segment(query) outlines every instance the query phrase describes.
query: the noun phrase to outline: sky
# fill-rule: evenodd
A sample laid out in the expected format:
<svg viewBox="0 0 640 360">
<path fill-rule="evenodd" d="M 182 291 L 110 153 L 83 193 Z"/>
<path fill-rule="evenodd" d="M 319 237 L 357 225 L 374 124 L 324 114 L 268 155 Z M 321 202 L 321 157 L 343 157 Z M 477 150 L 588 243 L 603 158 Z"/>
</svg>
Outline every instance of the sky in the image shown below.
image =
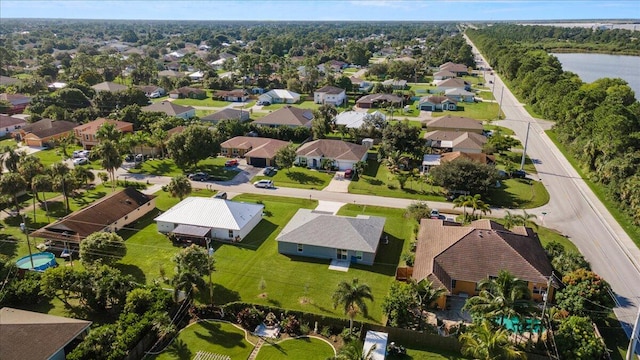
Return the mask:
<svg viewBox="0 0 640 360">
<path fill-rule="evenodd" d="M 640 0 L 598 0 L 578 1 L 566 0 L 544 1 L 520 0 L 490 0 L 486 1 L 456 0 L 307 0 L 236 1 L 228 0 L 204 1 L 161 0 L 149 1 L 55 1 L 30 1 L 0 0 L 0 19 L 13 18 L 117 19 L 172 20 L 308 20 L 321 21 L 325 20 L 364 21 L 368 20 L 393 21 L 489 21 L 512 20 L 609 19 L 640 19 Z"/>
</svg>

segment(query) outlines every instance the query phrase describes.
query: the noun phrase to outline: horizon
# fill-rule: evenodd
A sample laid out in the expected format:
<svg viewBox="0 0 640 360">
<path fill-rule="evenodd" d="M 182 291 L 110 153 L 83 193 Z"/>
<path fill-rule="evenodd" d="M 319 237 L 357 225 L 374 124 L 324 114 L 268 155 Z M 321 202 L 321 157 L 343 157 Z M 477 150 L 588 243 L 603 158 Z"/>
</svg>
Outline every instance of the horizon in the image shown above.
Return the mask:
<svg viewBox="0 0 640 360">
<path fill-rule="evenodd" d="M 273 0 L 269 2 L 240 0 L 230 1 L 90 1 L 30 1 L 4 0 L 0 3 L 0 19 L 64 20 L 199 21 L 223 21 L 278 22 L 282 21 L 319 22 L 333 21 L 348 22 L 378 21 L 427 22 L 490 22 L 539 21 L 572 22 L 619 21 L 640 22 L 640 5 L 632 0 L 599 1 L 589 0 L 562 1 L 506 0 L 476 1 L 470 0 L 436 0 L 426 1 L 404 0 L 357 0 L 345 1 L 327 0 L 321 1 Z M 444 7 L 452 7 L 454 11 L 442 11 Z"/>
</svg>

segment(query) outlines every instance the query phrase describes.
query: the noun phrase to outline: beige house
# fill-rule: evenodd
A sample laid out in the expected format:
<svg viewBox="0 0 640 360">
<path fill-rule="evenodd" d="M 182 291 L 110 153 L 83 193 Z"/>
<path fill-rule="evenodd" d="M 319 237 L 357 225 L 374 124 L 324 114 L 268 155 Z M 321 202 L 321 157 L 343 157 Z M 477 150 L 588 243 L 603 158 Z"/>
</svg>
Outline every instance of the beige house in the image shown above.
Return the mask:
<svg viewBox="0 0 640 360">
<path fill-rule="evenodd" d="M 249 165 L 259 167 L 276 166 L 275 159 L 276 153 L 281 149 L 291 144 L 285 141 L 269 138 L 238 136 L 221 143 L 221 154 L 228 157 L 244 157 Z"/>
<path fill-rule="evenodd" d="M 361 161 L 366 161 L 368 154 L 368 146 L 356 144 L 339 140 L 321 139 L 306 143 L 300 146 L 296 152 L 297 155 L 296 162 L 299 166 L 305 166 L 311 168 L 321 168 L 324 159 L 331 159 L 335 168 L 341 171 L 352 169 L 355 163 Z"/>
<path fill-rule="evenodd" d="M 81 143 L 84 149 L 90 149 L 99 143 L 99 141 L 96 137 L 96 135 L 101 126 L 106 123 L 113 124 L 120 133 L 129 133 L 133 132 L 133 125 L 132 123 L 103 118 L 100 118 L 91 122 L 78 126 L 74 128 L 74 135 Z"/>
</svg>

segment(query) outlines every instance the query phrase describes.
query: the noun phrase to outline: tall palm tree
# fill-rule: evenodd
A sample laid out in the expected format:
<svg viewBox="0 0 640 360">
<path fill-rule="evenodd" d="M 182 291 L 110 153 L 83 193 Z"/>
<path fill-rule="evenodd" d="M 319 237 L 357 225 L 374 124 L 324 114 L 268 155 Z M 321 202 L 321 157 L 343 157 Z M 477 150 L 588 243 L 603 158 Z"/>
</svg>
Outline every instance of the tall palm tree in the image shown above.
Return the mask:
<svg viewBox="0 0 640 360">
<path fill-rule="evenodd" d="M 94 181 L 96 177 L 94 173 L 88 169 L 84 167 L 75 167 L 71 172 L 71 176 L 76 179 L 78 183 L 82 184 L 86 184 Z"/>
<path fill-rule="evenodd" d="M 34 223 L 36 220 L 36 201 L 39 200 L 37 191 L 34 191 L 33 188 L 32 183 L 35 176 L 44 173 L 44 168 L 38 157 L 31 155 L 27 155 L 20 158 L 17 170 L 20 175 L 26 180 L 27 184 L 27 188 L 32 192 L 33 206 L 33 215 Z"/>
<path fill-rule="evenodd" d="M 368 314 L 368 309 L 365 300 L 375 301 L 374 300 L 371 289 L 367 284 L 360 284 L 358 279 L 354 278 L 350 283 L 346 281 L 340 282 L 332 296 L 334 310 L 339 305 L 343 305 L 344 313 L 349 317 L 350 323 L 350 332 L 352 331 L 353 321 L 358 312 L 362 312 L 366 317 Z"/>
<path fill-rule="evenodd" d="M 363 351 L 363 345 L 360 341 L 354 340 L 347 343 L 333 359 L 338 360 L 373 360 L 373 355 L 376 349 L 376 344 L 369 348 L 366 354 Z"/>
<path fill-rule="evenodd" d="M 67 148 L 76 142 L 76 137 L 72 134 L 68 135 L 60 138 L 55 141 L 57 145 L 61 148 L 64 158 L 69 158 L 69 156 L 67 152 Z"/>
<path fill-rule="evenodd" d="M 464 307 L 473 315 L 480 316 L 488 320 L 495 320 L 499 319 L 499 324 L 502 325 L 505 318 L 521 317 L 532 314 L 535 311 L 531 301 L 531 293 L 526 282 L 519 279 L 514 276 L 507 271 L 501 270 L 496 278 L 486 278 L 479 282 L 478 286 L 481 290 L 478 296 L 468 299 Z"/>
<path fill-rule="evenodd" d="M 517 224 L 520 225 L 527 227 L 532 227 L 536 228 L 538 227 L 537 223 L 532 220 L 537 218 L 538 217 L 534 214 L 530 214 L 523 210 L 523 214 L 515 216 Z"/>
<path fill-rule="evenodd" d="M 111 140 L 102 140 L 99 144 L 95 146 L 92 150 L 91 156 L 97 159 L 101 159 L 101 163 L 102 167 L 106 170 L 110 177 L 112 184 L 112 190 L 115 191 L 115 170 L 122 165 L 123 160 L 122 159 L 116 143 Z"/>
<path fill-rule="evenodd" d="M 14 173 L 18 171 L 18 165 L 21 159 L 25 154 L 24 152 L 20 152 L 9 146 L 5 146 L 3 150 L 4 154 L 2 158 L 4 167 L 9 171 Z"/>
<path fill-rule="evenodd" d="M 159 128 L 155 128 L 152 132 L 149 140 L 152 145 L 160 149 L 162 159 L 163 157 L 164 159 L 164 150 L 165 148 L 164 143 L 167 138 L 168 134 L 166 133 L 168 132 L 163 129 L 158 127 Z"/>
<path fill-rule="evenodd" d="M 119 131 L 114 123 L 105 122 L 100 126 L 96 132 L 96 139 L 101 141 L 105 140 L 109 140 L 113 141 L 117 143 L 120 139 L 122 134 L 120 130 Z"/>
<path fill-rule="evenodd" d="M 69 194 L 74 191 L 77 187 L 77 183 L 74 178 L 71 174 L 71 169 L 64 163 L 60 162 L 58 163 L 54 163 L 49 170 L 51 176 L 53 189 L 62 193 L 64 198 L 67 212 L 70 212 L 69 199 Z"/>
<path fill-rule="evenodd" d="M 166 187 L 166 191 L 168 191 L 172 197 L 178 197 L 181 201 L 192 192 L 192 188 L 191 183 L 187 177 L 183 175 L 178 175 L 180 176 L 173 177 L 170 182 Z"/>
<path fill-rule="evenodd" d="M 417 283 L 414 280 L 413 284 L 417 292 L 419 297 L 420 305 L 423 309 L 428 309 L 440 298 L 445 295 L 447 290 L 444 288 L 435 288 L 432 281 L 431 281 L 425 279 Z"/>
<path fill-rule="evenodd" d="M 514 226 L 517 225 L 517 219 L 515 215 L 510 212 L 511 211 L 506 210 L 503 219 L 504 222 L 503 225 L 506 229 L 510 229 Z"/>
<path fill-rule="evenodd" d="M 486 360 L 511 359 L 526 359 L 524 352 L 517 350 L 512 342 L 509 341 L 509 332 L 503 328 L 493 329 L 489 321 L 484 321 L 475 325 L 465 333 L 461 335 L 460 339 L 462 343 L 462 351 L 463 355 L 469 356 L 475 359 Z"/>
<path fill-rule="evenodd" d="M 468 195 L 461 195 L 459 196 L 453 200 L 454 208 L 463 207 L 463 223 L 467 221 L 466 207 L 470 205 L 473 198 L 472 196 Z"/>
<path fill-rule="evenodd" d="M 49 216 L 48 205 L 45 192 L 47 191 L 51 191 L 53 186 L 52 179 L 50 175 L 45 174 L 41 174 L 35 176 L 32 180 L 32 190 L 36 195 L 40 191 L 42 192 L 43 200 L 45 207 L 45 212 L 47 217 L 47 221 L 50 222 Z"/>
</svg>

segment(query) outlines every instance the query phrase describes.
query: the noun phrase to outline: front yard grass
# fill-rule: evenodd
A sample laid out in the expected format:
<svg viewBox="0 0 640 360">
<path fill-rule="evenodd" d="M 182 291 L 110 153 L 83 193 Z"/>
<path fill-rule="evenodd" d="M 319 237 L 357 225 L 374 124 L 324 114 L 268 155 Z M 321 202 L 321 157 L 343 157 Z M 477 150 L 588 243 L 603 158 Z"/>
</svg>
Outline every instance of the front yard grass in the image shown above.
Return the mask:
<svg viewBox="0 0 640 360">
<path fill-rule="evenodd" d="M 492 92 L 488 91 L 480 91 L 476 93 L 476 96 L 481 98 L 484 100 L 495 100 L 495 98 Z"/>
<path fill-rule="evenodd" d="M 320 190 L 326 187 L 330 182 L 333 177 L 334 173 L 330 173 L 309 169 L 302 167 L 293 167 L 289 169 L 281 169 L 273 176 L 257 176 L 253 178 L 253 181 L 257 181 L 263 179 L 268 179 L 273 180 L 276 187 L 286 187 L 308 189 L 315 189 Z"/>
<path fill-rule="evenodd" d="M 483 102 L 477 103 L 459 103 L 459 106 L 464 107 L 464 111 L 449 111 L 433 112 L 431 116 L 437 117 L 449 115 L 453 116 L 466 117 L 482 120 L 489 120 L 496 119 L 498 114 L 499 105 L 497 103 Z"/>
<path fill-rule="evenodd" d="M 486 202 L 493 206 L 508 208 L 520 208 L 527 209 L 539 207 L 548 203 L 550 197 L 545 187 L 541 182 L 528 179 L 514 179 L 501 180 L 501 187 L 497 189 L 492 189 L 487 197 Z"/>
<path fill-rule="evenodd" d="M 202 351 L 229 356 L 233 359 L 247 359 L 255 346 L 246 340 L 244 331 L 229 323 L 209 321 L 202 321 L 197 323 L 192 324 L 181 331 L 177 338 L 160 354 L 151 358 L 158 360 L 182 359 L 186 360 L 193 359 L 198 351 Z"/>
<path fill-rule="evenodd" d="M 301 337 L 294 339 L 288 339 L 275 343 L 265 343 L 261 348 L 256 358 L 258 360 L 300 359 L 311 360 L 323 360 L 333 358 L 335 354 L 333 347 L 324 341 L 313 337 Z"/>
<path fill-rule="evenodd" d="M 138 174 L 146 174 L 160 176 L 167 176 L 174 177 L 180 175 L 185 175 L 191 172 L 202 171 L 206 172 L 213 177 L 214 181 L 225 181 L 233 179 L 239 172 L 237 168 L 224 167 L 227 158 L 222 157 L 210 158 L 202 160 L 195 166 L 184 171 L 177 167 L 172 159 L 152 159 L 144 161 L 136 168 L 128 169 L 129 173 Z"/>
<path fill-rule="evenodd" d="M 207 89 L 207 97 L 203 99 L 191 99 L 193 98 L 177 99 L 173 100 L 173 103 L 178 105 L 185 106 L 199 106 L 208 107 L 223 108 L 233 103 L 231 102 L 216 100 L 212 99 L 213 91 Z"/>
</svg>

